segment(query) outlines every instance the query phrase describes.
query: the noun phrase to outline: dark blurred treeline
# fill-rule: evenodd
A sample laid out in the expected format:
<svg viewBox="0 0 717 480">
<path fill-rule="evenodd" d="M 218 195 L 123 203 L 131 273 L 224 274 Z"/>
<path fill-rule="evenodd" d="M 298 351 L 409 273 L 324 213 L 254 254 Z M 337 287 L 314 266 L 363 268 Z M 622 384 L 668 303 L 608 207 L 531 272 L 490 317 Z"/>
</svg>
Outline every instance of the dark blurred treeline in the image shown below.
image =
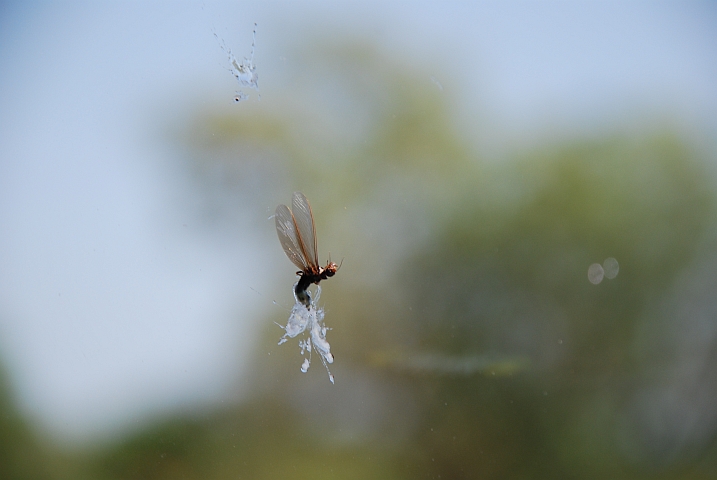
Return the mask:
<svg viewBox="0 0 717 480">
<path fill-rule="evenodd" d="M 25 425 L 6 395 L 1 398 L 4 415 L 0 421 L 0 478 L 192 479 L 261 478 L 413 479 L 514 478 L 708 479 L 717 477 L 717 264 L 715 183 L 708 154 L 687 142 L 673 129 L 657 126 L 636 134 L 615 133 L 526 151 L 498 161 L 485 161 L 463 138 L 450 113 L 451 93 L 436 88 L 428 73 L 380 56 L 370 48 L 314 49 L 296 64 L 292 92 L 283 99 L 241 104 L 233 113 L 200 112 L 181 138 L 189 146 L 184 162 L 203 194 L 207 229 L 232 218 L 237 209 L 255 209 L 258 228 L 269 228 L 284 284 L 276 291 L 286 295 L 293 277 L 262 207 L 288 201 L 293 190 L 302 190 L 312 202 L 317 222 L 321 260 L 345 258 L 341 271 L 322 288 L 337 383 L 332 386 L 317 359 L 306 375 L 299 373 L 300 357 L 295 342 L 276 346 L 287 312 L 271 309 L 257 351 L 249 399 L 223 409 L 159 421 L 126 438 L 82 452 L 64 453 L 60 445 L 45 443 Z M 619 274 L 596 285 L 588 281 L 588 267 L 609 257 L 619 261 Z"/>
</svg>

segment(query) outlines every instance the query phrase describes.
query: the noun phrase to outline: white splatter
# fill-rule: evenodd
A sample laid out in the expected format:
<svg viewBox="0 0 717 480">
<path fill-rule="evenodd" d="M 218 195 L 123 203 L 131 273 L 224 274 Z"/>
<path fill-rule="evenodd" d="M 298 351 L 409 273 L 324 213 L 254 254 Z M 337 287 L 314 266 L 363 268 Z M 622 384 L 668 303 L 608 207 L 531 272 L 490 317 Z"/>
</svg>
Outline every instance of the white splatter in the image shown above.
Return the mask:
<svg viewBox="0 0 717 480">
<path fill-rule="evenodd" d="M 214 31 L 214 35 L 217 39 L 222 49 L 228 56 L 230 66 L 229 70 L 237 80 L 241 86 L 251 88 L 258 91 L 258 75 L 254 61 L 256 30 L 257 25 L 255 22 L 254 27 L 250 58 L 244 57 L 241 63 L 223 40 Z M 236 104 L 248 98 L 249 97 L 241 91 L 238 91 L 233 99 Z"/>
<path fill-rule="evenodd" d="M 317 306 L 322 287 L 318 286 L 315 297 L 308 308 L 297 299 L 293 307 L 286 326 L 281 327 L 285 332 L 278 344 L 286 343 L 289 339 L 307 333 L 308 337 L 298 340 L 301 353 L 305 357 L 300 370 L 306 374 L 310 366 L 313 349 L 319 355 L 327 371 L 330 381 L 334 384 L 334 378 L 327 365 L 332 364 L 334 359 L 330 351 L 330 345 L 326 338 L 326 334 L 329 329 L 323 324 L 324 314 L 323 309 Z"/>
</svg>

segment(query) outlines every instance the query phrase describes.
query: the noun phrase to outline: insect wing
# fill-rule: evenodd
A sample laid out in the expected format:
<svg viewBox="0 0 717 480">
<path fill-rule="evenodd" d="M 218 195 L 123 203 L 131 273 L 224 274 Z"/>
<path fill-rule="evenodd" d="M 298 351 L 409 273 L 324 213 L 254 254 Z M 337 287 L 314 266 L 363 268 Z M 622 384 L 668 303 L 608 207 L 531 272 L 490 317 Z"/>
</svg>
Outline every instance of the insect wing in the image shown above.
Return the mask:
<svg viewBox="0 0 717 480">
<path fill-rule="evenodd" d="M 275 213 L 275 223 L 278 237 L 283 248 L 287 256 L 300 270 L 304 271 L 308 269 L 308 265 L 298 239 L 296 227 L 293 216 L 288 207 L 282 204 L 277 207 Z"/>
<path fill-rule="evenodd" d="M 300 192 L 295 192 L 292 201 L 292 207 L 293 217 L 296 224 L 299 244 L 305 254 L 305 259 L 314 270 L 318 271 L 319 267 L 315 226 L 312 211 L 309 203 L 305 196 Z"/>
</svg>

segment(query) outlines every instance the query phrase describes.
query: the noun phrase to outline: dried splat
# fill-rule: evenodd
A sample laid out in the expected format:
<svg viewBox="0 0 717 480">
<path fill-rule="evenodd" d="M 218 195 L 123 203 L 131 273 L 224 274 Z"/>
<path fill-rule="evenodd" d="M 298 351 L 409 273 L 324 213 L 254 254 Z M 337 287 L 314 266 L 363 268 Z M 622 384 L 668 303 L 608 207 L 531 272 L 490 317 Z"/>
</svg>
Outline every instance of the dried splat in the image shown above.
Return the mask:
<svg viewBox="0 0 717 480">
<path fill-rule="evenodd" d="M 249 98 L 247 94 L 246 94 L 241 91 L 236 91 L 233 99 L 234 103 L 238 103 L 248 99 Z"/>
<path fill-rule="evenodd" d="M 258 91 L 258 75 L 254 61 L 256 30 L 257 25 L 255 22 L 254 27 L 250 58 L 244 57 L 241 63 L 223 40 L 214 32 L 215 36 L 219 42 L 221 48 L 228 56 L 230 66 L 229 71 L 237 80 L 241 86 L 251 88 Z M 234 103 L 239 103 L 249 98 L 243 91 L 237 91 L 233 99 Z"/>
<path fill-rule="evenodd" d="M 326 334 L 329 329 L 324 324 L 324 310 L 317 306 L 321 291 L 318 285 L 315 298 L 311 299 L 308 307 L 297 298 L 288 320 L 286 326 L 281 327 L 285 332 L 278 344 L 286 343 L 288 339 L 304 334 L 304 338 L 299 340 L 299 346 L 304 359 L 301 368 L 302 373 L 306 373 L 310 367 L 313 349 L 319 355 L 333 385 L 334 378 L 327 365 L 333 363 L 333 356 L 330 351 L 330 345 L 326 339 Z"/>
</svg>

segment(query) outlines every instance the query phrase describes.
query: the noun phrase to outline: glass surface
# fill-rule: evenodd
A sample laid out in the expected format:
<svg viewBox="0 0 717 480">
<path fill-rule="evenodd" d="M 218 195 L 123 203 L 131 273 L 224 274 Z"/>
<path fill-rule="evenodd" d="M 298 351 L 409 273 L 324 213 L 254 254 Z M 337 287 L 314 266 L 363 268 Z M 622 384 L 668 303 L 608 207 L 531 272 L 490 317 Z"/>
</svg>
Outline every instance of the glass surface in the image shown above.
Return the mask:
<svg viewBox="0 0 717 480">
<path fill-rule="evenodd" d="M 4 2 L 0 8 L 0 406 L 0 479 L 309 479 L 524 478 L 717 479 L 717 182 L 717 11 L 711 3 L 420 2 L 34 3 Z M 318 266 L 337 264 L 339 270 L 307 288 L 311 297 L 296 298 L 297 271 L 278 238 L 274 215 L 279 204 L 292 205 L 294 191 L 309 199 L 316 230 Z M 298 229 L 308 236 L 311 215 L 304 215 Z"/>
</svg>

